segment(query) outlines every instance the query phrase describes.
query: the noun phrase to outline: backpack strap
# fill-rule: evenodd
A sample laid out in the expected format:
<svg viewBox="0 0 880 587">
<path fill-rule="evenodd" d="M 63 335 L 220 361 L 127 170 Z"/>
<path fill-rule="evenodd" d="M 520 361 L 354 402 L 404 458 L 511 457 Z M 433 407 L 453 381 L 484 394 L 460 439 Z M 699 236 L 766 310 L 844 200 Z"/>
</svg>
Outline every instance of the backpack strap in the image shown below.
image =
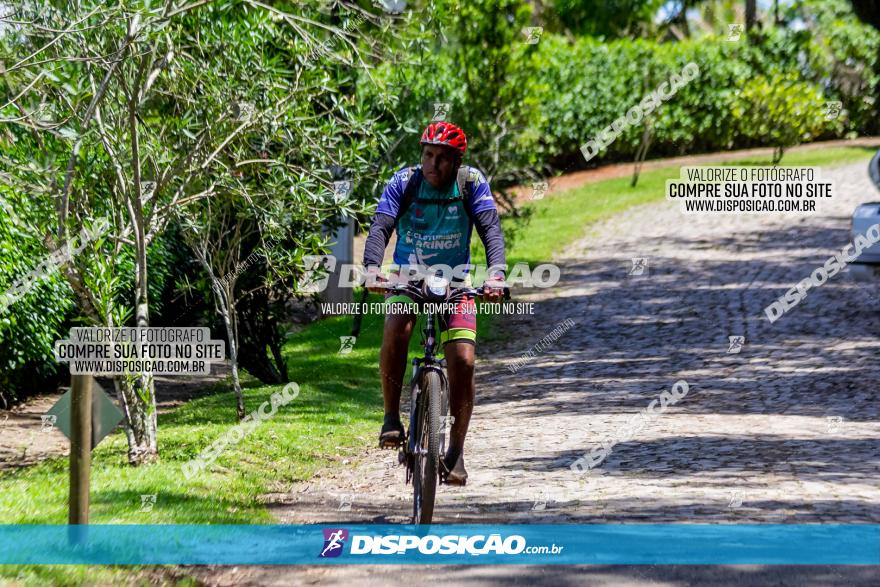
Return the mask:
<svg viewBox="0 0 880 587">
<path fill-rule="evenodd" d="M 423 176 L 420 167 L 408 167 L 405 172 L 403 178 L 403 193 L 397 217 L 395 223 L 406 213 L 413 202 L 416 199 Z"/>
<path fill-rule="evenodd" d="M 475 169 L 469 166 L 461 165 L 457 174 L 457 180 L 459 191 L 459 196 L 463 201 L 465 210 L 473 225 L 473 217 L 470 209 L 467 203 L 471 198 L 476 180 L 477 174 Z"/>
<path fill-rule="evenodd" d="M 457 177 L 458 191 L 461 199 L 465 199 L 466 190 L 468 185 L 468 180 L 470 176 L 470 167 L 461 165 L 457 172 Z M 472 182 L 470 184 L 472 187 Z"/>
</svg>

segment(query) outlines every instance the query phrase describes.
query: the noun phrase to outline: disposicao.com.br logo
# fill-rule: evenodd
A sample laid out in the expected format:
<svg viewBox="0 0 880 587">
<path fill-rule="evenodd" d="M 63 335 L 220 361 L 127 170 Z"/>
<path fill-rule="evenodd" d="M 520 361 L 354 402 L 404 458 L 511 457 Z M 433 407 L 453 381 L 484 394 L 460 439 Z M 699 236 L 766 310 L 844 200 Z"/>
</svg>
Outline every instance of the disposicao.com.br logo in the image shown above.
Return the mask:
<svg viewBox="0 0 880 587">
<path fill-rule="evenodd" d="M 348 530 L 342 529 L 323 529 L 324 543 L 321 553 L 319 555 L 320 558 L 326 558 L 337 557 L 342 554 L 345 541 L 349 534 Z"/>
<path fill-rule="evenodd" d="M 460 555 L 469 554 L 473 556 L 487 555 L 560 554 L 564 547 L 555 545 L 528 546 L 524 537 L 520 535 L 511 535 L 504 538 L 501 534 L 479 535 L 394 535 L 378 536 L 355 534 L 351 536 L 349 555 L 405 555 L 412 551 L 427 555 Z M 349 535 L 347 530 L 339 529 L 324 529 L 324 546 L 319 557 L 336 557 L 342 553 L 344 544 Z"/>
</svg>

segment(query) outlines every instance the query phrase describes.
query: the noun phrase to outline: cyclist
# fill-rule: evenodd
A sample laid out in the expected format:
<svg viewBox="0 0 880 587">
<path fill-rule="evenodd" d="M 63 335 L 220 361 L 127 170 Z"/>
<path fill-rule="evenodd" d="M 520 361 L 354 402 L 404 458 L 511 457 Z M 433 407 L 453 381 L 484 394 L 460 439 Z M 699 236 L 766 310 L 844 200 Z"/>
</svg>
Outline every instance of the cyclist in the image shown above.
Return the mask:
<svg viewBox="0 0 880 587">
<path fill-rule="evenodd" d="M 372 219 L 365 247 L 363 263 L 367 273 L 367 286 L 372 291 L 382 291 L 381 283 L 389 280 L 379 271 L 392 231 L 398 232 L 393 258 L 395 270 L 408 266 L 428 266 L 469 267 L 471 234 L 474 226 L 485 247 L 489 273 L 484 285 L 484 300 L 494 302 L 502 300 L 505 274 L 505 246 L 500 221 L 488 182 L 481 171 L 461 164 L 468 145 L 466 135 L 459 127 L 449 122 L 440 121 L 429 124 L 421 136 L 421 165 L 399 169 L 385 188 Z M 474 403 L 474 371 L 476 328 L 475 301 L 468 296 L 458 304 L 454 312 L 439 315 L 440 337 L 447 363 L 450 392 L 450 413 L 453 417 L 447 453 L 442 460 L 441 473 L 446 484 L 466 485 L 467 476 L 463 456 L 464 443 Z M 395 310 L 386 314 L 380 360 L 385 417 L 380 434 L 380 447 L 396 447 L 404 441 L 405 432 L 400 417 L 400 396 L 406 369 L 408 345 L 416 320 L 416 314 L 399 305 Z M 414 303 L 408 296 L 386 294 L 386 304 Z"/>
</svg>

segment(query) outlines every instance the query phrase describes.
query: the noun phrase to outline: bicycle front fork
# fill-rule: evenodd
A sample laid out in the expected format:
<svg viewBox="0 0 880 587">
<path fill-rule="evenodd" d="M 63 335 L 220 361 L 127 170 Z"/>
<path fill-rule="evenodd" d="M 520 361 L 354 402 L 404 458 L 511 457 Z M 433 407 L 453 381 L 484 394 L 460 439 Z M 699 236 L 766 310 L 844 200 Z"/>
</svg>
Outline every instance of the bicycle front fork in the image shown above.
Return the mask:
<svg viewBox="0 0 880 587">
<path fill-rule="evenodd" d="M 441 359 L 430 359 L 415 357 L 412 362 L 411 395 L 409 425 L 406 441 L 401 447 L 398 454 L 398 464 L 405 464 L 407 468 L 406 477 L 406 483 L 410 482 L 414 469 L 414 459 L 418 449 L 420 431 L 418 413 L 419 398 L 422 391 L 419 385 L 421 373 L 425 365 L 436 366 L 445 370 L 447 365 L 445 357 Z"/>
</svg>

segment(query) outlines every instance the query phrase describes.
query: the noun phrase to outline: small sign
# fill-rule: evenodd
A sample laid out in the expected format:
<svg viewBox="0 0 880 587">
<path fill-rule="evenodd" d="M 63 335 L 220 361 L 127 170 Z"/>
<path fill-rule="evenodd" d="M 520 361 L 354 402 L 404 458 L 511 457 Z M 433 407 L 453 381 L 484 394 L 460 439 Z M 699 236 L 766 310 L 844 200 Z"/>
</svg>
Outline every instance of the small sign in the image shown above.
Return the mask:
<svg viewBox="0 0 880 587">
<path fill-rule="evenodd" d="M 96 381 L 92 382 L 92 449 L 116 427 L 120 423 L 124 416 L 122 412 Z M 70 439 L 71 433 L 71 404 L 72 390 L 68 390 L 48 411 L 46 415 L 54 418 L 54 426 Z"/>
</svg>

